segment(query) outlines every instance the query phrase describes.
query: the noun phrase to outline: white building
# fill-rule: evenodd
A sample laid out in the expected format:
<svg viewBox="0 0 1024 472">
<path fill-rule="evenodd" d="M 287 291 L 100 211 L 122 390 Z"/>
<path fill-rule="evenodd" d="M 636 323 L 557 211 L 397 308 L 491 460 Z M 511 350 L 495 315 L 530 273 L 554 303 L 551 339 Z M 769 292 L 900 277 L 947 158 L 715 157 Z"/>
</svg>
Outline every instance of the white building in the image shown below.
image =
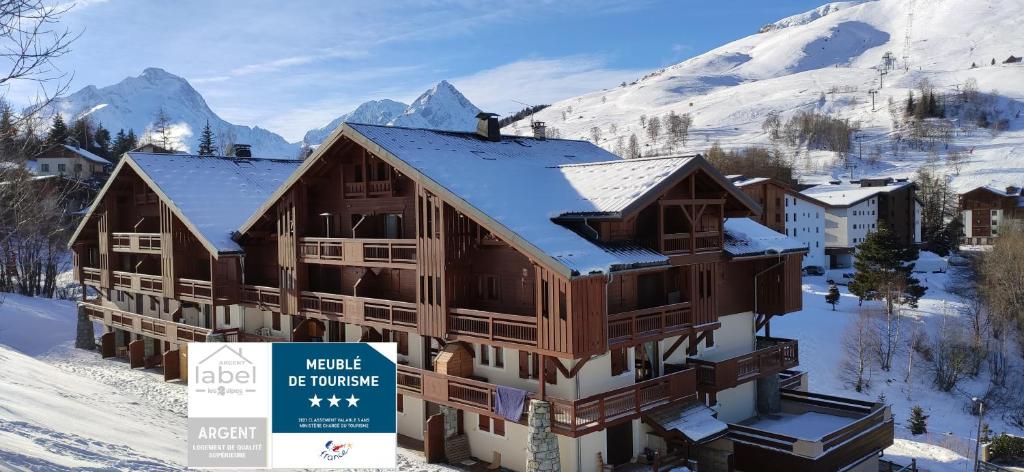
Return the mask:
<svg viewBox="0 0 1024 472">
<path fill-rule="evenodd" d="M 846 182 L 836 181 L 802 190 L 801 194 L 815 199 L 825 205 L 825 254 L 828 260 L 828 268 L 844 268 L 851 267 L 856 246 L 881 224 L 886 224 L 906 244 L 919 244 L 921 240 L 920 216 L 921 208 L 916 196 L 916 186 L 906 179 L 880 178 Z"/>
<path fill-rule="evenodd" d="M 824 268 L 828 266 L 828 261 L 825 256 L 826 240 L 826 233 L 825 228 L 826 216 L 825 205 L 813 198 L 795 191 L 788 190 L 785 197 L 785 222 L 787 235 L 803 243 L 808 251 L 803 260 L 804 267 L 815 266 Z"/>
</svg>

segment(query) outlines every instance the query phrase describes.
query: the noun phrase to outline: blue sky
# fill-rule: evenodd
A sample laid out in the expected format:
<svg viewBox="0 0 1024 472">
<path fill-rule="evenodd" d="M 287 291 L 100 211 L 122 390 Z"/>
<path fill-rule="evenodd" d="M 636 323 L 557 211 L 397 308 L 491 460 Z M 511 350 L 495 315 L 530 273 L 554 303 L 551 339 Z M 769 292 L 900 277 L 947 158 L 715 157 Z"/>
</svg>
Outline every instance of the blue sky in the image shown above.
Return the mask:
<svg viewBox="0 0 1024 472">
<path fill-rule="evenodd" d="M 649 1 L 645 0 L 453 1 L 432 0 L 294 1 L 177 1 L 172 3 L 153 0 L 80 0 L 65 19 L 69 27 L 83 32 L 70 53 L 57 63 L 63 70 L 74 73 L 72 91 L 89 84 L 109 85 L 153 65 L 186 78 L 203 94 L 211 108 L 228 121 L 268 128 L 295 142 L 310 128 L 319 127 L 367 99 L 388 98 L 409 102 L 439 80 L 447 79 L 482 109 L 504 114 L 522 107 L 517 102 L 544 103 L 632 80 L 651 70 L 673 64 L 756 31 L 761 25 L 819 6 L 824 0 Z"/>
</svg>

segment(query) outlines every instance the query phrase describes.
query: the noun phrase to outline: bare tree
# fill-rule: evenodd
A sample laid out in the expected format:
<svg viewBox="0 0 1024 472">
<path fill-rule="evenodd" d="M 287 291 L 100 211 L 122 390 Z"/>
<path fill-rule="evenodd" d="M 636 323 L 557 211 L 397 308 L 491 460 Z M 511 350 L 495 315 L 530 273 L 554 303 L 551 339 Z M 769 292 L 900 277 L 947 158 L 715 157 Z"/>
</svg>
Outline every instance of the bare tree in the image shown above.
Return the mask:
<svg viewBox="0 0 1024 472">
<path fill-rule="evenodd" d="M 640 157 L 640 149 L 637 137 L 635 133 L 630 135 L 627 149 L 626 158 L 632 159 Z"/>
<path fill-rule="evenodd" d="M 858 393 L 869 389 L 873 370 L 872 355 L 872 347 L 874 334 L 873 327 L 873 317 L 869 310 L 862 309 L 852 324 L 848 326 L 844 334 L 842 347 L 844 356 L 839 366 L 840 376 L 854 388 Z"/>
<path fill-rule="evenodd" d="M 647 121 L 647 133 L 649 138 L 652 142 L 656 141 L 659 137 L 661 130 L 661 124 L 660 119 L 656 116 L 652 116 Z"/>
<path fill-rule="evenodd" d="M 599 144 L 601 137 L 601 131 L 599 127 L 593 126 L 590 130 L 590 136 L 591 142 L 595 144 Z"/>
</svg>

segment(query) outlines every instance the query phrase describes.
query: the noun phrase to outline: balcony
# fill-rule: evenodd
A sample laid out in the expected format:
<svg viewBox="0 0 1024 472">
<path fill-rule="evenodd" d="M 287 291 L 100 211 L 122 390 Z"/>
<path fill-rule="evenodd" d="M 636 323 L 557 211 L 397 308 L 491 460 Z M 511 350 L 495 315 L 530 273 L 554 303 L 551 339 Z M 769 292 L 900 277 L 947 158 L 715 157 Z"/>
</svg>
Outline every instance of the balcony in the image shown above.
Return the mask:
<svg viewBox="0 0 1024 472">
<path fill-rule="evenodd" d="M 609 347 L 626 347 L 670 336 L 687 334 L 693 326 L 693 314 L 689 302 L 673 304 L 613 314 L 608 316 L 608 329 Z"/>
<path fill-rule="evenodd" d="M 91 267 L 84 267 L 81 269 L 82 279 L 82 283 L 99 287 L 101 280 L 101 273 L 100 269 Z"/>
<path fill-rule="evenodd" d="M 265 310 L 276 311 L 280 309 L 280 289 L 276 287 L 249 285 L 243 285 L 241 291 L 241 303 L 253 305 Z"/>
<path fill-rule="evenodd" d="M 213 294 L 211 282 L 202 280 L 185 278 L 178 278 L 178 299 L 198 303 L 211 303 Z"/>
<path fill-rule="evenodd" d="M 126 252 L 152 254 L 160 254 L 161 250 L 161 239 L 159 233 L 138 233 L 116 232 L 111 234 L 112 246 L 113 252 Z"/>
<path fill-rule="evenodd" d="M 350 198 L 355 198 L 367 196 L 393 196 L 393 186 L 391 180 L 376 180 L 378 181 L 360 182 L 344 182 L 344 196 Z"/>
<path fill-rule="evenodd" d="M 299 254 L 301 261 L 307 263 L 372 267 L 415 269 L 417 253 L 415 239 L 370 239 L 306 237 L 299 240 Z"/>
<path fill-rule="evenodd" d="M 760 415 L 729 426 L 729 437 L 733 440 L 736 470 L 762 470 L 771 471 L 794 470 L 836 470 L 883 449 L 893 444 L 893 422 L 889 406 L 884 404 L 784 389 L 781 394 L 781 409 L 777 413 Z"/>
<path fill-rule="evenodd" d="M 734 387 L 751 380 L 770 375 L 774 375 L 798 365 L 798 344 L 796 340 L 777 338 L 758 337 L 756 341 L 757 349 L 751 352 L 734 355 L 714 353 L 703 359 L 690 358 L 686 361 L 696 367 L 698 388 L 703 392 L 716 392 Z"/>
<path fill-rule="evenodd" d="M 91 318 L 106 325 L 169 342 L 205 342 L 207 337 L 214 332 L 210 329 L 203 328 L 124 311 L 88 303 L 80 302 L 79 304 Z"/>
<path fill-rule="evenodd" d="M 662 252 L 666 254 L 695 254 L 721 251 L 723 246 L 722 232 L 717 231 L 704 231 L 706 232 L 688 233 L 680 233 L 664 234 L 662 241 Z"/>
<path fill-rule="evenodd" d="M 120 271 L 114 271 L 112 274 L 114 288 L 139 293 L 150 295 L 159 296 L 163 295 L 163 281 L 161 276 Z"/>
<path fill-rule="evenodd" d="M 494 344 L 505 344 L 537 346 L 538 318 L 534 315 L 516 315 L 464 308 L 450 308 L 448 316 L 448 333 L 460 336 L 464 336 L 478 340 L 484 340 Z"/>
<path fill-rule="evenodd" d="M 648 411 L 671 402 L 696 399 L 694 369 L 689 369 L 633 385 L 578 400 L 566 400 L 549 397 L 545 399 L 552 404 L 552 431 L 565 436 L 576 437 L 604 428 L 611 422 L 633 419 Z M 401 393 L 436 403 L 495 417 L 494 404 L 496 385 L 482 381 L 446 375 L 427 370 L 398 365 L 398 388 Z M 519 421 L 525 424 L 526 412 Z"/>
<path fill-rule="evenodd" d="M 399 301 L 316 292 L 303 291 L 300 296 L 300 311 L 306 315 L 327 320 L 338 321 L 389 328 L 410 328 L 414 330 L 417 325 L 416 303 Z"/>
</svg>

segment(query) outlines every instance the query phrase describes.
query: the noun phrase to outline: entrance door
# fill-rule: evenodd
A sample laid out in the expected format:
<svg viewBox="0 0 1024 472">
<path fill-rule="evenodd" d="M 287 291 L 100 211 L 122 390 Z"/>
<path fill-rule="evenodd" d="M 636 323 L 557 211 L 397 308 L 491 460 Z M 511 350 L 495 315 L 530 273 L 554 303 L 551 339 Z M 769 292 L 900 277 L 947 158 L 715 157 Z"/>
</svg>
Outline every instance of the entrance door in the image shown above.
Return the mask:
<svg viewBox="0 0 1024 472">
<path fill-rule="evenodd" d="M 637 300 L 639 308 L 648 308 L 663 305 L 666 297 L 663 275 L 659 273 L 657 274 L 644 274 L 637 277 Z"/>
<path fill-rule="evenodd" d="M 658 377 L 660 374 L 659 355 L 657 342 L 654 341 L 641 344 L 635 347 L 635 381 L 640 382 Z"/>
<path fill-rule="evenodd" d="M 618 465 L 630 462 L 633 457 L 633 439 L 632 422 L 628 421 L 607 428 L 606 433 L 607 463 L 613 465 Z"/>
</svg>

